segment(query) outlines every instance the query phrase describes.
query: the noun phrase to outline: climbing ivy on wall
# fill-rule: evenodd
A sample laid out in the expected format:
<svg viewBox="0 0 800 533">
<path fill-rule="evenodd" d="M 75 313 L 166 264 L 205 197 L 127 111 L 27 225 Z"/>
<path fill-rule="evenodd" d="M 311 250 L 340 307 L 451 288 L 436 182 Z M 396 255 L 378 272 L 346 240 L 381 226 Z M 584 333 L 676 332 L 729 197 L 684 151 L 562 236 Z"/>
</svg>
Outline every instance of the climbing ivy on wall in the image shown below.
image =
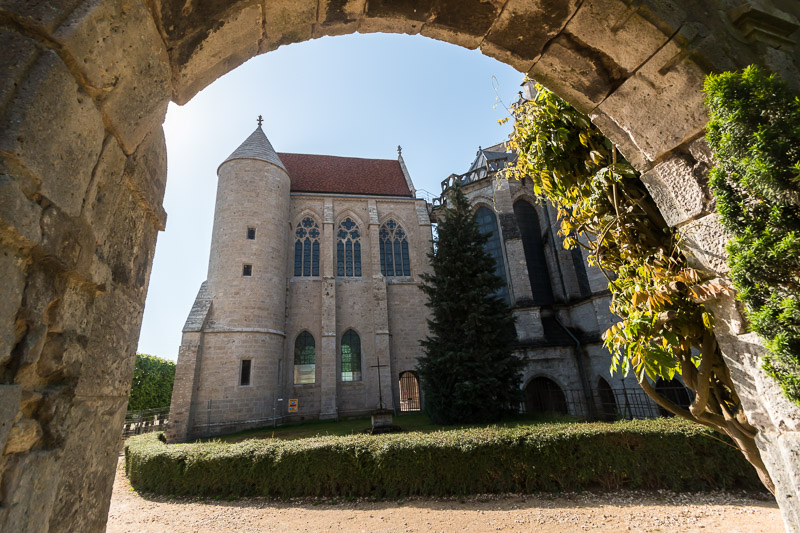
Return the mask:
<svg viewBox="0 0 800 533">
<path fill-rule="evenodd" d="M 702 304 L 730 290 L 708 279 L 704 273 L 689 267 L 678 238 L 665 222 L 634 168 L 618 154 L 615 147 L 588 118 L 542 86 L 536 84 L 537 97 L 514 107 L 515 126 L 507 146 L 517 152 L 517 163 L 508 172 L 509 177 L 532 180 L 535 193 L 557 206 L 565 247 L 583 246 L 589 249 L 589 261 L 606 275 L 612 296 L 611 310 L 622 319 L 605 332 L 603 339 L 612 354 L 612 371 L 634 372 L 643 389 L 657 404 L 682 417 L 710 427 L 730 437 L 756 469 L 767 488 L 773 490 L 772 484 L 755 443 L 756 430 L 748 423 L 713 332 L 713 316 Z M 677 374 L 681 374 L 684 383 L 697 394 L 689 409 L 684 409 L 656 393 L 653 383 L 660 378 L 671 380 Z"/>
<path fill-rule="evenodd" d="M 128 406 L 128 411 L 166 407 L 170 405 L 176 367 L 174 362 L 150 355 L 137 353 Z"/>
<path fill-rule="evenodd" d="M 752 65 L 742 71 L 708 76 L 705 85 L 706 101 L 710 115 L 706 138 L 719 164 L 711 172 L 709 181 L 723 225 L 734 236 L 727 245 L 732 280 L 738 292 L 737 297 L 745 303 L 752 329 L 763 337 L 769 352 L 764 359 L 764 369 L 778 381 L 789 398 L 800 406 L 800 271 L 800 100 L 776 75 L 767 75 Z"/>
</svg>

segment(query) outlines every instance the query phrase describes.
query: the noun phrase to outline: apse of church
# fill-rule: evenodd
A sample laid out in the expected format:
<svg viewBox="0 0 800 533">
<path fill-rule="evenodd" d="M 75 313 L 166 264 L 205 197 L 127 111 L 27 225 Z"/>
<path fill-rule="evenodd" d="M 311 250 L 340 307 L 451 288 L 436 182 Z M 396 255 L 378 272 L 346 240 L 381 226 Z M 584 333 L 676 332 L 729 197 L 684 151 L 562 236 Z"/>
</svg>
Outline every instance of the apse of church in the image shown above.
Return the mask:
<svg viewBox="0 0 800 533">
<path fill-rule="evenodd" d="M 557 413 L 592 419 L 607 411 L 618 417 L 626 408 L 616 404 L 615 398 L 626 398 L 625 391 L 639 387 L 634 378 L 609 374 L 611 356 L 602 344 L 601 334 L 618 319 L 609 311 L 610 297 L 606 279 L 597 267 L 589 267 L 582 249 L 565 250 L 560 234 L 556 208 L 535 197 L 530 180 L 503 180 L 503 169 L 514 162 L 515 156 L 501 144 L 479 149 L 466 173 L 451 175 L 442 182 L 442 196 L 432 201 L 432 218 L 440 217 L 447 202 L 447 190 L 459 182 L 475 213 L 479 229 L 489 238 L 485 249 L 496 259 L 495 273 L 506 282 L 506 287 L 497 294 L 509 303 L 516 320 L 517 339 L 515 353 L 527 361 L 521 383 L 526 399 L 520 410 L 530 413 Z M 653 410 L 649 404 L 625 411 L 624 416 L 644 416 Z M 601 397 L 601 391 L 611 390 L 610 402 Z"/>
<path fill-rule="evenodd" d="M 168 440 L 179 441 L 291 420 L 340 417 L 368 413 L 379 407 L 379 397 L 388 409 L 401 405 L 400 376 L 413 372 L 422 350 L 418 341 L 427 335 L 425 299 L 420 289 L 420 273 L 428 270 L 426 254 L 431 245 L 431 224 L 425 200 L 418 199 L 399 150 L 396 161 L 275 152 L 260 125 L 220 166 L 207 281 L 202 284 L 184 328 L 177 366 Z"/>
</svg>

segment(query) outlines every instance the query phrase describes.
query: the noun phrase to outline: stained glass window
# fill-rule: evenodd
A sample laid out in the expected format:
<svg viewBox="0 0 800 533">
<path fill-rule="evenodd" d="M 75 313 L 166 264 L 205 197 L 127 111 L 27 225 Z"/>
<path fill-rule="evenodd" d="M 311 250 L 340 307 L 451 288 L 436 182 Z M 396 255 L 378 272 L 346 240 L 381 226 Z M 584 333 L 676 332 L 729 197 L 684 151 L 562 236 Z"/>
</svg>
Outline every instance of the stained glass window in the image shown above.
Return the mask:
<svg viewBox="0 0 800 533">
<path fill-rule="evenodd" d="M 295 231 L 294 276 L 319 276 L 320 236 L 321 234 L 317 223 L 312 217 L 305 217 L 298 224 Z"/>
<path fill-rule="evenodd" d="M 551 283 L 544 248 L 544 242 L 542 238 L 542 231 L 538 216 L 534 207 L 526 201 L 521 200 L 514 203 L 513 208 L 521 234 L 523 247 L 534 304 L 539 305 L 551 305 L 554 301 Z"/>
<path fill-rule="evenodd" d="M 392 219 L 390 219 L 384 223 L 379 232 L 381 273 L 385 276 L 410 276 L 410 266 L 408 242 L 407 236 L 403 228 Z"/>
<path fill-rule="evenodd" d="M 294 384 L 304 384 L 315 383 L 315 342 L 313 336 L 306 331 L 302 331 L 295 340 L 294 359 Z"/>
<path fill-rule="evenodd" d="M 341 347 L 341 381 L 346 382 L 361 381 L 361 347 L 359 334 L 352 330 L 347 330 L 342 338 Z"/>
<path fill-rule="evenodd" d="M 361 277 L 361 256 L 360 231 L 358 226 L 349 216 L 340 222 L 337 233 L 337 276 L 351 276 Z"/>
<path fill-rule="evenodd" d="M 496 216 L 492 211 L 486 207 L 480 207 L 476 213 L 477 222 L 481 233 L 488 236 L 488 240 L 484 248 L 495 259 L 495 274 L 504 281 L 502 288 L 497 291 L 496 295 L 508 303 L 509 299 L 502 247 L 500 240 Z"/>
</svg>

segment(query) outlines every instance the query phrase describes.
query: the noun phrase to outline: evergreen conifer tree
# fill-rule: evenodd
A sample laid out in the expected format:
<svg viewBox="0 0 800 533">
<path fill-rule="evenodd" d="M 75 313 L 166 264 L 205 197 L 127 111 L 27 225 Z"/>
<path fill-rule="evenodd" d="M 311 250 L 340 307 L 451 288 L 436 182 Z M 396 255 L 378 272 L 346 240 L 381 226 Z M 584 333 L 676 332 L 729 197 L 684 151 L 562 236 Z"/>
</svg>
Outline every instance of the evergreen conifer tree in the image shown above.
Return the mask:
<svg viewBox="0 0 800 533">
<path fill-rule="evenodd" d="M 514 320 L 508 305 L 495 294 L 505 282 L 494 274 L 495 259 L 483 248 L 488 238 L 480 233 L 475 216 L 461 188 L 458 184 L 449 193 L 443 219 L 439 223 L 435 251 L 428 253 L 434 273 L 422 276 L 432 318 L 428 322 L 431 335 L 422 341 L 426 354 L 418 359 L 418 369 L 425 402 L 425 409 L 433 422 L 439 424 L 474 422 L 482 423 L 497 420 L 507 411 L 516 409 L 521 400 L 520 381 L 524 360 L 514 355 L 511 348 L 515 340 Z"/>
</svg>

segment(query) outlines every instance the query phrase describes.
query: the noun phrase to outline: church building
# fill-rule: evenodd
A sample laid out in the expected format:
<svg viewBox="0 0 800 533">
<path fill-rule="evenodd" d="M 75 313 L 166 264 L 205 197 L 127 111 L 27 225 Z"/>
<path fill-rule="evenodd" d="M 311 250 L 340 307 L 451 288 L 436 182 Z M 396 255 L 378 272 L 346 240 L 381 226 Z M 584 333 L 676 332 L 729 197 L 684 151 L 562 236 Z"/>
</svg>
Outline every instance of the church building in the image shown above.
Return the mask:
<svg viewBox="0 0 800 533">
<path fill-rule="evenodd" d="M 535 198 L 530 180 L 502 180 L 503 170 L 515 160 L 502 143 L 479 151 L 467 172 L 444 179 L 439 198 L 419 199 L 398 149 L 397 161 L 275 152 L 259 124 L 258 128 L 217 168 L 218 184 L 207 281 L 203 282 L 185 325 L 178 358 L 167 436 L 170 443 L 283 422 L 355 416 L 383 408 L 398 412 L 419 410 L 423 403 L 415 368 L 422 351 L 420 341 L 428 335 L 426 297 L 420 289 L 420 273 L 431 271 L 426 254 L 431 249 L 432 225 L 443 214 L 449 188 L 459 182 L 475 211 L 480 230 L 489 237 L 486 247 L 496 261 L 496 274 L 507 283 L 499 295 L 509 304 L 516 319 L 516 354 L 528 361 L 521 380 L 526 400 L 519 410 L 530 413 L 558 413 L 586 419 L 640 418 L 663 415 L 640 389 L 634 376 L 610 375 L 611 356 L 602 344 L 601 334 L 618 319 L 611 312 L 607 279 L 597 267 L 588 266 L 584 250 L 563 248 L 555 207 Z M 656 383 L 672 401 L 687 406 L 690 398 L 681 383 Z"/>
<path fill-rule="evenodd" d="M 420 274 L 429 269 L 426 254 L 431 246 L 431 222 L 425 200 L 418 199 L 400 153 L 396 161 L 275 152 L 260 125 L 217 169 L 218 183 L 207 281 L 202 283 L 184 328 L 178 357 L 167 438 L 173 442 L 271 424 L 277 421 L 332 418 L 367 413 L 377 409 L 419 409 L 419 390 L 414 369 L 421 352 L 419 341 L 427 335 L 425 298 L 420 288 Z"/>
</svg>

